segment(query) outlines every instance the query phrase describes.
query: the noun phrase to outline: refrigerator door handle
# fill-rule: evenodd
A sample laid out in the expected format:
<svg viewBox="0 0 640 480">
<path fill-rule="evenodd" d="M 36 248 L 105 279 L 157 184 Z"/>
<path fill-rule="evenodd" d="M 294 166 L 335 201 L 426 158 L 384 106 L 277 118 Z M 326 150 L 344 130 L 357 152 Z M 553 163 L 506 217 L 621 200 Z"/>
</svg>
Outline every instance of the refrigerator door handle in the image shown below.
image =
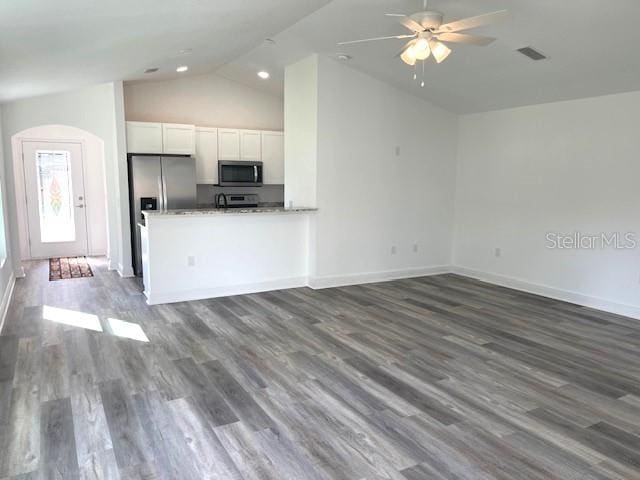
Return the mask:
<svg viewBox="0 0 640 480">
<path fill-rule="evenodd" d="M 163 210 L 169 209 L 168 208 L 168 201 L 167 188 L 166 179 L 164 175 L 162 177 L 162 182 L 163 202 Z"/>
<path fill-rule="evenodd" d="M 159 175 L 157 181 L 158 179 L 158 194 L 159 192 L 158 201 L 158 209 L 160 210 L 164 210 L 165 208 L 164 194 L 163 181 L 162 175 Z"/>
</svg>

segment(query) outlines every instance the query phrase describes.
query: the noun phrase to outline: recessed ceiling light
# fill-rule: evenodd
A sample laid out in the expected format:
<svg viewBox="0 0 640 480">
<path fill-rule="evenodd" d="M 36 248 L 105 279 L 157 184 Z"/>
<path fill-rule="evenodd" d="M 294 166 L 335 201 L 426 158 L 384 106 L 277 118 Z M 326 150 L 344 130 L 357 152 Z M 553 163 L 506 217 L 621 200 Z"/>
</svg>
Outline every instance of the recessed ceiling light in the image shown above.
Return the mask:
<svg viewBox="0 0 640 480">
<path fill-rule="evenodd" d="M 179 66 L 176 70 L 176 72 L 181 73 L 188 71 L 188 66 Z"/>
<path fill-rule="evenodd" d="M 263 41 L 267 44 L 274 45 L 276 43 L 275 40 L 274 40 L 270 38 L 267 38 Z"/>
<path fill-rule="evenodd" d="M 264 71 L 261 71 L 256 74 L 262 79 L 267 79 L 271 76 L 270 75 L 268 72 Z"/>
<path fill-rule="evenodd" d="M 353 58 L 349 55 L 344 53 L 338 53 L 336 56 L 337 59 L 341 61 L 348 61 L 352 59 Z"/>
<path fill-rule="evenodd" d="M 153 68 L 149 68 L 144 71 L 145 74 L 148 74 L 157 72 L 160 69 L 157 67 L 151 67 Z"/>
</svg>

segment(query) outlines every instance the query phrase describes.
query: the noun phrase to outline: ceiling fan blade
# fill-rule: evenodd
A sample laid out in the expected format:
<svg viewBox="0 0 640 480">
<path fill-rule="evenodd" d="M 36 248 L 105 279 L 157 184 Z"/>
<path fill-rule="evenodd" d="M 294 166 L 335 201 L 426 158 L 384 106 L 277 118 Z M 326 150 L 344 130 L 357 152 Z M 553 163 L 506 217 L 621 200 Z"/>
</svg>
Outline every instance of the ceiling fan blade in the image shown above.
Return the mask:
<svg viewBox="0 0 640 480">
<path fill-rule="evenodd" d="M 423 26 L 417 22 L 406 15 L 398 14 L 384 14 L 387 16 L 395 18 L 408 29 L 416 33 L 422 32 L 425 30 Z"/>
<path fill-rule="evenodd" d="M 484 46 L 488 45 L 497 39 L 493 37 L 472 35 L 456 33 L 442 33 L 435 35 L 437 39 L 444 42 L 459 43 L 480 46 Z"/>
<path fill-rule="evenodd" d="M 436 32 L 454 32 L 466 30 L 483 26 L 505 19 L 509 14 L 507 10 L 501 10 L 499 11 L 459 20 L 441 25 Z"/>
<path fill-rule="evenodd" d="M 366 42 L 383 40 L 392 39 L 399 39 L 412 38 L 416 36 L 415 34 L 405 34 L 407 35 L 388 36 L 382 37 L 378 37 L 356 40 L 343 42 L 339 42 L 338 45 L 344 45 L 360 43 Z"/>
</svg>

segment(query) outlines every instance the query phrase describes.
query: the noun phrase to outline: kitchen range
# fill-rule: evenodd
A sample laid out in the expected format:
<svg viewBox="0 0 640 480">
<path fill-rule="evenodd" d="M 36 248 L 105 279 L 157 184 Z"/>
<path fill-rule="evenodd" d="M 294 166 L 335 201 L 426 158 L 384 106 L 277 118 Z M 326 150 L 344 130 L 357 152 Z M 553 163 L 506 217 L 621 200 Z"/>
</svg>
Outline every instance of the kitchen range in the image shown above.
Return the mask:
<svg viewBox="0 0 640 480">
<path fill-rule="evenodd" d="M 215 198 L 215 208 L 241 208 L 258 207 L 260 202 L 257 194 L 232 194 L 218 193 Z"/>
</svg>

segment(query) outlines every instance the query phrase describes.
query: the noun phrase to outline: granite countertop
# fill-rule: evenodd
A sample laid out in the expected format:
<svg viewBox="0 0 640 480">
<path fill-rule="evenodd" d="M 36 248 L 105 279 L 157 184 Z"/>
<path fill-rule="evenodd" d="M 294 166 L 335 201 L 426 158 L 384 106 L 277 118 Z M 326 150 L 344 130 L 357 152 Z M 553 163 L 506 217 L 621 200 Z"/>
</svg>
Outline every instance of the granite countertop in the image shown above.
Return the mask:
<svg viewBox="0 0 640 480">
<path fill-rule="evenodd" d="M 213 215 L 236 214 L 250 214 L 273 213 L 284 213 L 282 214 L 313 212 L 318 208 L 302 207 L 294 207 L 290 208 L 282 206 L 258 206 L 260 207 L 238 208 L 213 208 L 209 207 L 190 209 L 162 210 L 146 211 L 141 212 L 147 218 L 152 217 L 175 216 L 200 216 Z"/>
</svg>

